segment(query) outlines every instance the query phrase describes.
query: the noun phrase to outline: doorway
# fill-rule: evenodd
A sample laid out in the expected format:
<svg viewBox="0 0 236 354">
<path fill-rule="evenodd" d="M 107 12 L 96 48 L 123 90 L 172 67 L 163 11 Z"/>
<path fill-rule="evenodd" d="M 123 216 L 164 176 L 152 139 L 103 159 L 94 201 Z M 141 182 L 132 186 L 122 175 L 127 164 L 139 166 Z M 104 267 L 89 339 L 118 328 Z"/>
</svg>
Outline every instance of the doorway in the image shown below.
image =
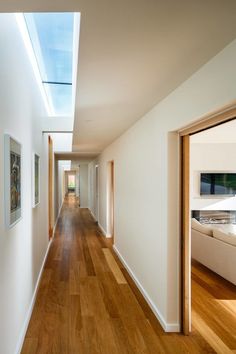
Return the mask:
<svg viewBox="0 0 236 354">
<path fill-rule="evenodd" d="M 207 116 L 200 122 L 180 131 L 181 161 L 181 208 L 180 206 L 181 214 L 181 249 L 182 281 L 182 293 L 181 297 L 182 317 L 182 330 L 185 335 L 189 335 L 191 331 L 192 320 L 191 316 L 192 312 L 191 283 L 191 223 L 190 190 L 190 137 L 195 134 L 204 131 L 222 124 L 236 119 L 236 110 L 235 106 L 228 106 L 228 107 L 214 113 L 209 116 Z M 206 325 L 205 332 L 209 329 Z M 202 323 L 200 327 L 201 330 Z"/>
<path fill-rule="evenodd" d="M 68 193 L 73 193 L 74 195 L 76 188 L 76 178 L 75 174 L 68 174 L 67 187 L 67 189 Z"/>
<path fill-rule="evenodd" d="M 69 170 L 64 172 L 65 176 L 64 180 L 65 186 L 65 193 L 66 195 L 73 194 L 75 195 L 76 194 L 77 186 L 76 171 L 72 170 Z"/>
<path fill-rule="evenodd" d="M 112 238 L 112 242 L 114 243 L 114 161 L 109 161 L 107 165 L 107 237 L 108 237 Z"/>
</svg>

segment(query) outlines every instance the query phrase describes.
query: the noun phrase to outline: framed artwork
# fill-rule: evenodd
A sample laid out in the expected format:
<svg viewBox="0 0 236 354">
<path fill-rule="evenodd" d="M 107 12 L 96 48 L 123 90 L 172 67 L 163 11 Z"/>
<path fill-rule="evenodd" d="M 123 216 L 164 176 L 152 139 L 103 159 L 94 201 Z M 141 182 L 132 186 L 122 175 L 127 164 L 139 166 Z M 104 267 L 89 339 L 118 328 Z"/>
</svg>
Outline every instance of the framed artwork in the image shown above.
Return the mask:
<svg viewBox="0 0 236 354">
<path fill-rule="evenodd" d="M 40 202 L 40 158 L 37 154 L 33 154 L 33 180 L 33 208 L 37 206 Z"/>
<path fill-rule="evenodd" d="M 4 140 L 4 159 L 5 181 L 5 221 L 8 228 L 12 227 L 21 219 L 22 215 L 22 210 L 21 206 L 22 194 L 21 168 L 22 159 L 21 152 L 21 144 L 14 139 L 9 135 L 5 133 Z"/>
</svg>

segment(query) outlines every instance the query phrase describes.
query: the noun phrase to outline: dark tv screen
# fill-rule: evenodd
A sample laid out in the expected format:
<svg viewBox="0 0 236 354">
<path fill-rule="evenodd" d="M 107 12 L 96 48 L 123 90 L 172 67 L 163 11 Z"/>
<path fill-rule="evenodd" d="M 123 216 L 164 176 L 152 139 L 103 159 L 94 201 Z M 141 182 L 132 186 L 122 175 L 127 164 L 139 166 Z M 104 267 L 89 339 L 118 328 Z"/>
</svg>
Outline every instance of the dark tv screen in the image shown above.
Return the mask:
<svg viewBox="0 0 236 354">
<path fill-rule="evenodd" d="M 200 190 L 200 194 L 203 195 L 236 195 L 236 173 L 201 173 Z"/>
</svg>

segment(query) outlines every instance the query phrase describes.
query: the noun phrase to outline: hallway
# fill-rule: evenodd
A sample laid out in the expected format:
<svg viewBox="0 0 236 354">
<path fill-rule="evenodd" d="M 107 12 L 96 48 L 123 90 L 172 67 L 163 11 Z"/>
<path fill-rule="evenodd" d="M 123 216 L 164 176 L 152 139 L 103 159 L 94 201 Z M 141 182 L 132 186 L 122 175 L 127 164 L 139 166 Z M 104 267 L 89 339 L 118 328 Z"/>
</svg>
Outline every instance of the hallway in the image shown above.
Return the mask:
<svg viewBox="0 0 236 354">
<path fill-rule="evenodd" d="M 78 202 L 74 196 L 69 196 L 65 200 L 46 263 L 32 316 L 23 347 L 22 354 L 46 353 L 65 354 L 79 353 L 90 354 L 163 353 L 200 353 L 214 353 L 214 351 L 200 335 L 195 330 L 189 338 L 176 334 L 169 334 L 165 333 L 151 311 L 140 293 L 112 250 L 111 241 L 102 237 L 88 210 L 79 208 Z"/>
</svg>

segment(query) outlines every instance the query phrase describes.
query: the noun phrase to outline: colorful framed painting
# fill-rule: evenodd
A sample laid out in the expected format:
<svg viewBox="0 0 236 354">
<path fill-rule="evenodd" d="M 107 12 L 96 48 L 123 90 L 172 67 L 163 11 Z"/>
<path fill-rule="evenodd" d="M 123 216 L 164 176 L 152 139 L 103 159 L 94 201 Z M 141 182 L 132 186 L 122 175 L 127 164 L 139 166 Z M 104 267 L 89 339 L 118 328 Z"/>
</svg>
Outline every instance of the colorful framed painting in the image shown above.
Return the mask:
<svg viewBox="0 0 236 354">
<path fill-rule="evenodd" d="M 40 202 L 40 158 L 37 154 L 33 154 L 33 180 L 32 178 L 33 184 L 33 208 L 35 208 Z"/>
<path fill-rule="evenodd" d="M 22 195 L 21 166 L 22 162 L 21 149 L 21 144 L 9 135 L 5 133 L 4 140 L 4 149 L 5 149 L 4 153 L 5 187 L 5 221 L 8 228 L 12 227 L 21 219 L 22 215 Z"/>
</svg>

